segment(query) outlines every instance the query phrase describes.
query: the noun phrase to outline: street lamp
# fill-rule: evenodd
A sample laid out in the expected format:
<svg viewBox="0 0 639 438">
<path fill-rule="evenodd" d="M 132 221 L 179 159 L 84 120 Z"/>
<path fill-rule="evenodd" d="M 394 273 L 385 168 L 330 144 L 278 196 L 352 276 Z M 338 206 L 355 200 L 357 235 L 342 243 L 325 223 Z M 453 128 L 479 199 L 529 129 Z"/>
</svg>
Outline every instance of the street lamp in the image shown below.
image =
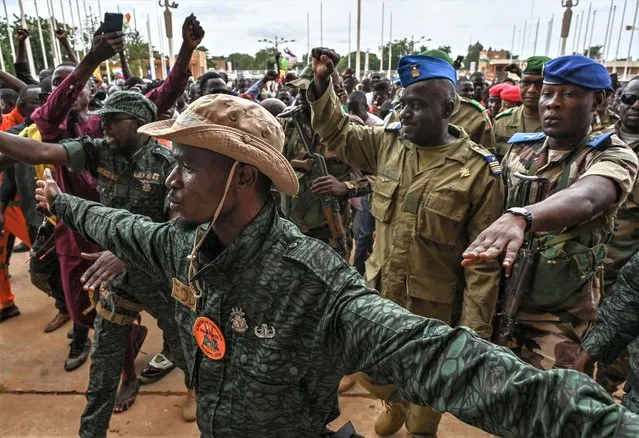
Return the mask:
<svg viewBox="0 0 639 438">
<path fill-rule="evenodd" d="M 277 53 L 278 50 L 278 45 L 283 44 L 291 42 L 295 42 L 295 40 L 294 39 L 288 40 L 282 37 L 275 36 L 274 40 L 264 39 L 259 39 L 258 42 L 265 43 L 274 46 L 276 50 Z"/>
<path fill-rule="evenodd" d="M 410 52 L 405 55 L 410 55 L 415 53 L 415 45 L 420 43 L 423 42 L 427 42 L 431 41 L 431 38 L 426 39 L 424 36 L 419 37 L 416 39 L 411 34 L 410 45 Z"/>
<path fill-rule="evenodd" d="M 165 29 L 165 33 L 168 41 L 169 49 L 169 58 L 170 67 L 172 68 L 174 63 L 172 37 L 173 39 L 172 26 L 172 15 L 170 10 L 171 8 L 175 9 L 179 5 L 175 2 L 169 3 L 169 0 L 164 0 L 164 5 L 162 0 L 158 1 L 160 7 L 164 7 L 165 9 L 164 13 Z"/>
</svg>

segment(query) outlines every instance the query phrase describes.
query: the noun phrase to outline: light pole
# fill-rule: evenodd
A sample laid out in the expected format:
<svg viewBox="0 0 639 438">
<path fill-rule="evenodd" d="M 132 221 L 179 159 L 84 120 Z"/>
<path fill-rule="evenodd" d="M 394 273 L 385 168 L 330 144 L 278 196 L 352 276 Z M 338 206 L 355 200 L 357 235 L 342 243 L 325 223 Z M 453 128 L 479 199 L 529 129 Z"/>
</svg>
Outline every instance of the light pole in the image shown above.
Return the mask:
<svg viewBox="0 0 639 438">
<path fill-rule="evenodd" d="M 295 42 L 295 39 L 288 40 L 282 37 L 277 36 L 272 40 L 264 38 L 257 41 L 272 46 L 274 46 L 276 55 L 276 69 L 279 77 L 280 66 L 277 60 L 277 56 L 279 53 L 279 45 L 291 42 Z M 308 57 L 310 63 L 310 54 L 309 52 Z"/>
<path fill-rule="evenodd" d="M 633 24 L 626 26 L 626 30 L 630 30 L 631 32 L 630 39 L 628 47 L 628 52 L 625 63 L 624 72 L 624 78 L 628 79 L 628 73 L 629 63 L 631 52 L 634 35 L 635 30 L 639 28 L 636 27 L 637 23 L 637 18 L 639 11 L 639 0 L 637 0 L 633 21 Z"/>
<path fill-rule="evenodd" d="M 169 65 L 171 69 L 174 63 L 173 52 L 173 45 L 172 40 L 173 36 L 172 27 L 172 15 L 170 10 L 171 8 L 175 9 L 179 5 L 175 2 L 169 3 L 169 0 L 164 0 L 164 5 L 162 1 L 163 0 L 159 0 L 159 6 L 165 8 L 164 14 L 165 28 L 165 33 L 168 41 L 169 57 Z"/>
<path fill-rule="evenodd" d="M 566 43 L 569 35 L 573 13 L 571 8 L 578 6 L 580 0 L 571 1 L 573 0 L 562 0 L 562 7 L 566 8 L 566 11 L 564 13 L 562 22 L 561 35 L 560 34 L 561 39 L 560 56 L 564 56 L 565 54 Z"/>
</svg>

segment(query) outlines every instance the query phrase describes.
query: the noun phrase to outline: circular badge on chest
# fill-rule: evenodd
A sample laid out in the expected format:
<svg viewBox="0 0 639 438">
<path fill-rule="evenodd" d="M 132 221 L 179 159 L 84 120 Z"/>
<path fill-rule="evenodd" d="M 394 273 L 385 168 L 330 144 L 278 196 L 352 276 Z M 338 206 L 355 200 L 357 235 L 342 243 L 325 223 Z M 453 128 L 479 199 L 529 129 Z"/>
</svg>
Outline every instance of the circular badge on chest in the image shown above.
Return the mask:
<svg viewBox="0 0 639 438">
<path fill-rule="evenodd" d="M 194 336 L 199 347 L 207 357 L 213 360 L 219 360 L 223 358 L 226 351 L 225 340 L 221 330 L 213 321 L 205 317 L 200 317 L 196 319 L 193 328 Z"/>
</svg>

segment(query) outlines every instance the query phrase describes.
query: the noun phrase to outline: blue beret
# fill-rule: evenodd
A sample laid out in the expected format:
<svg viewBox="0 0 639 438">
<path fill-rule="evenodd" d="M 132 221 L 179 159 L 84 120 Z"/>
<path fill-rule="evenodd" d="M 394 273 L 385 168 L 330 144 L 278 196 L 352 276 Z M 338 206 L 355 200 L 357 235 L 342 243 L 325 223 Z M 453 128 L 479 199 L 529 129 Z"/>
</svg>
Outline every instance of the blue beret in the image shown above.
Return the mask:
<svg viewBox="0 0 639 438">
<path fill-rule="evenodd" d="M 554 59 L 545 63 L 542 72 L 544 83 L 552 85 L 567 84 L 575 85 L 584 88 L 594 90 L 612 89 L 612 85 L 609 73 L 605 67 L 592 59 L 581 55 L 569 55 Z"/>
<path fill-rule="evenodd" d="M 436 57 L 420 55 L 403 56 L 399 61 L 398 72 L 402 86 L 406 87 L 414 83 L 425 80 L 434 79 L 449 79 L 455 86 L 456 82 L 456 72 L 452 65 L 445 61 Z"/>
</svg>

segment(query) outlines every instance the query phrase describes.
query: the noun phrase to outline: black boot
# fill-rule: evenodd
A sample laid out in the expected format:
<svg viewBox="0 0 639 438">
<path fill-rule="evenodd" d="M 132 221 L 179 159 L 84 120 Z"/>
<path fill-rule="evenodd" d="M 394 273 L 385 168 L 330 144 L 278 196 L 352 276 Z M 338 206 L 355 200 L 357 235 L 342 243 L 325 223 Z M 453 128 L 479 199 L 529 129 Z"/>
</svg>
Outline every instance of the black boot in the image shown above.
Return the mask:
<svg viewBox="0 0 639 438">
<path fill-rule="evenodd" d="M 77 325 L 74 324 L 74 331 L 69 354 L 64 364 L 65 371 L 70 372 L 80 367 L 88 358 L 91 348 L 91 343 L 88 337 L 88 328 Z"/>
</svg>

